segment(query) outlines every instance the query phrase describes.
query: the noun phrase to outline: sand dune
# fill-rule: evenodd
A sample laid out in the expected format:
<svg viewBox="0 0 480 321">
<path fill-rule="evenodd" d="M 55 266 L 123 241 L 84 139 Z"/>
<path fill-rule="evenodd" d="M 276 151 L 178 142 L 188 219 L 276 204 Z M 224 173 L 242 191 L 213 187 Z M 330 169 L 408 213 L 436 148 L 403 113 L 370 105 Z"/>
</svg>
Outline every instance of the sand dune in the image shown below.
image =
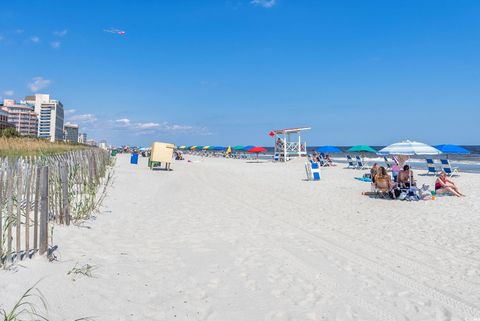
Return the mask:
<svg viewBox="0 0 480 321">
<path fill-rule="evenodd" d="M 352 179 L 364 172 L 339 167 L 323 169 L 321 182 L 305 182 L 302 159 L 279 165 L 269 162 L 251 163 L 239 160 L 189 158 L 192 162 L 174 162 L 172 172 L 147 170 L 144 158 L 138 166 L 128 164 L 128 155 L 118 155 L 115 182 L 97 219 L 87 222 L 88 228 L 56 227 L 54 237 L 60 248 L 58 261 L 49 263 L 40 258 L 25 262 L 15 271 L 0 271 L 0 306 L 9 307 L 24 290 L 40 279 L 39 287 L 48 301 L 50 320 L 71 320 L 92 315 L 97 320 L 183 320 L 236 321 L 373 320 L 480 320 L 480 175 L 463 173 L 457 180 L 468 198 L 441 197 L 434 201 L 408 202 L 374 199 L 360 194 L 370 189 L 369 184 Z M 95 265 L 94 278 L 78 277 L 75 282 L 67 273 L 73 266 L 87 264 Z M 418 176 L 419 182 L 433 185 L 433 177 Z"/>
</svg>

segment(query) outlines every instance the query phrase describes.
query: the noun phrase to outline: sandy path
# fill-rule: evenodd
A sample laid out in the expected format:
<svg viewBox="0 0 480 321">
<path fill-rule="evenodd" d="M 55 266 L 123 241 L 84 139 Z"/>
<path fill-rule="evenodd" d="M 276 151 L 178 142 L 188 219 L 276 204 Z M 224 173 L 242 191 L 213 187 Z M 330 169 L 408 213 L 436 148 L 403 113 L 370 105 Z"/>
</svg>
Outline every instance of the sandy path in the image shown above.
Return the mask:
<svg viewBox="0 0 480 321">
<path fill-rule="evenodd" d="M 106 201 L 105 211 L 88 224 L 91 228 L 58 228 L 55 233 L 60 249 L 59 262 L 47 263 L 40 259 L 25 263 L 26 268 L 0 273 L 0 302 L 9 306 L 21 291 L 42 277 L 46 276 L 39 286 L 49 301 L 51 320 L 73 320 L 80 317 L 95 316 L 97 320 L 241 320 L 480 320 L 480 261 L 479 176 L 463 174 L 458 181 L 469 196 L 465 199 L 441 198 L 434 202 L 393 202 L 365 197 L 359 192 L 369 189 L 369 185 L 352 179 L 360 172 L 338 168 L 324 169 L 322 183 L 303 182 L 303 162 L 291 162 L 287 164 L 252 163 L 236 160 L 210 159 L 175 163 L 173 172 L 149 172 L 143 163 L 136 167 L 129 164 L 126 156 L 120 156 L 117 163 L 115 184 Z M 95 278 L 80 278 L 73 282 L 66 274 L 77 262 L 95 264 Z M 421 181 L 431 183 L 433 178 L 419 177 Z"/>
</svg>

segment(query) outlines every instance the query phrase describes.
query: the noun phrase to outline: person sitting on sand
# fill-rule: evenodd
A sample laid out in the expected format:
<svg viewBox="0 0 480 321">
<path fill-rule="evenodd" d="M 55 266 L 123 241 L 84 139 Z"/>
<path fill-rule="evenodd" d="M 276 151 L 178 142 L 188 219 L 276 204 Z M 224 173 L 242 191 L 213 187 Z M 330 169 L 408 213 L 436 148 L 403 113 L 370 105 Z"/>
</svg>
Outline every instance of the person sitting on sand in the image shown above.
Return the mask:
<svg viewBox="0 0 480 321">
<path fill-rule="evenodd" d="M 375 183 L 375 177 L 378 173 L 379 172 L 379 168 L 378 163 L 374 163 L 370 171 L 370 172 L 372 183 Z"/>
<path fill-rule="evenodd" d="M 390 176 L 387 172 L 385 168 L 386 167 L 381 166 L 380 168 L 379 166 L 377 173 L 374 178 L 375 183 L 374 184 L 376 189 L 383 193 L 387 193 L 393 198 L 395 198 L 395 194 L 391 192 L 396 186 L 397 185 L 393 182 L 392 181 Z"/>
<path fill-rule="evenodd" d="M 441 172 L 435 183 L 435 190 L 437 194 L 442 194 L 451 193 L 458 197 L 465 196 L 465 195 L 461 193 L 455 183 L 447 178 L 447 176 L 445 172 Z"/>
<path fill-rule="evenodd" d="M 415 186 L 416 184 L 413 177 L 413 171 L 411 170 L 410 169 L 409 165 L 404 165 L 403 170 L 401 170 L 398 174 L 398 176 L 397 181 L 400 186 L 406 188 L 410 188 L 411 186 Z"/>
<path fill-rule="evenodd" d="M 325 157 L 326 161 L 327 161 L 329 166 L 336 166 L 336 165 L 331 158 L 330 155 L 327 154 Z"/>
</svg>

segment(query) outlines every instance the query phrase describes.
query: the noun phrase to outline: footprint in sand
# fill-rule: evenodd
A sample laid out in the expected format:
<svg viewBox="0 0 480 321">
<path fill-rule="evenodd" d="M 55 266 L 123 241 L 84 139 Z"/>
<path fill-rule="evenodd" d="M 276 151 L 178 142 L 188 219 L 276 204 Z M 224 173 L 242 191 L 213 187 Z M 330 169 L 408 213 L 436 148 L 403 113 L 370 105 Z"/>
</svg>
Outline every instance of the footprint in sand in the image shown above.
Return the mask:
<svg viewBox="0 0 480 321">
<path fill-rule="evenodd" d="M 287 312 L 279 311 L 281 312 L 270 312 L 265 319 L 265 321 L 289 321 L 291 320 Z"/>
<path fill-rule="evenodd" d="M 438 307 L 435 313 L 435 321 L 452 321 L 452 317 L 450 312 L 446 309 L 442 307 Z"/>
</svg>

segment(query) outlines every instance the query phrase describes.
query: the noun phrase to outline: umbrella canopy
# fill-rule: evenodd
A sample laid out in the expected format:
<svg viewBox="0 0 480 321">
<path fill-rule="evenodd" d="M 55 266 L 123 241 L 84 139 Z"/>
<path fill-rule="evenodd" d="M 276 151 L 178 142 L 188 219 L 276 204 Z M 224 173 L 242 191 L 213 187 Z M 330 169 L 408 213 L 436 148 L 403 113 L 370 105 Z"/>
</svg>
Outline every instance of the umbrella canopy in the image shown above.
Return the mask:
<svg viewBox="0 0 480 321">
<path fill-rule="evenodd" d="M 247 152 L 252 153 L 265 153 L 266 151 L 266 149 L 262 147 L 256 146 L 258 147 L 254 147 L 248 150 L 247 151 Z"/>
<path fill-rule="evenodd" d="M 419 142 L 406 140 L 401 142 L 390 145 L 380 150 L 377 154 L 382 156 L 393 155 L 402 155 L 406 156 L 423 155 L 437 155 L 443 153 L 435 148 L 429 145 Z"/>
<path fill-rule="evenodd" d="M 446 154 L 470 154 L 470 151 L 460 146 L 451 144 L 441 144 L 443 145 L 439 145 L 433 146 L 437 149 Z"/>
<path fill-rule="evenodd" d="M 244 146 L 242 149 L 242 150 L 247 151 L 255 147 L 256 146 L 250 145 L 246 145 L 248 146 Z"/>
<path fill-rule="evenodd" d="M 188 149 L 192 150 L 196 150 L 197 146 L 193 145 L 195 146 L 192 146 Z"/>
<path fill-rule="evenodd" d="M 212 149 L 212 150 L 219 151 L 225 150 L 227 148 L 220 146 L 214 146 Z"/>
<path fill-rule="evenodd" d="M 246 146 L 238 145 L 231 148 L 234 150 L 241 150 Z"/>
<path fill-rule="evenodd" d="M 207 150 L 211 147 L 209 146 L 203 146 L 202 150 L 203 148 L 203 150 Z"/>
<path fill-rule="evenodd" d="M 196 146 L 196 150 L 202 150 L 204 146 Z"/>
<path fill-rule="evenodd" d="M 187 146 L 183 145 L 179 147 L 177 148 L 179 149 L 185 149 L 186 147 Z"/>
<path fill-rule="evenodd" d="M 226 151 L 227 154 L 230 154 L 232 150 L 230 146 L 229 146 Z"/>
<path fill-rule="evenodd" d="M 342 151 L 338 148 L 334 146 L 321 146 L 316 149 L 317 152 L 326 153 L 338 153 Z"/>
<path fill-rule="evenodd" d="M 354 146 L 349 149 L 348 148 L 348 152 L 366 152 L 377 153 L 377 151 L 371 147 L 367 145 L 358 145 Z"/>
</svg>

